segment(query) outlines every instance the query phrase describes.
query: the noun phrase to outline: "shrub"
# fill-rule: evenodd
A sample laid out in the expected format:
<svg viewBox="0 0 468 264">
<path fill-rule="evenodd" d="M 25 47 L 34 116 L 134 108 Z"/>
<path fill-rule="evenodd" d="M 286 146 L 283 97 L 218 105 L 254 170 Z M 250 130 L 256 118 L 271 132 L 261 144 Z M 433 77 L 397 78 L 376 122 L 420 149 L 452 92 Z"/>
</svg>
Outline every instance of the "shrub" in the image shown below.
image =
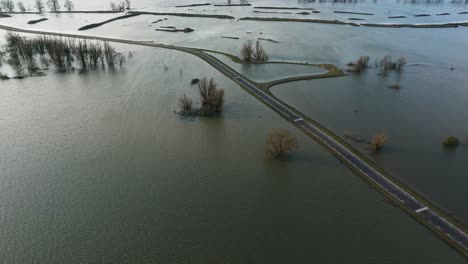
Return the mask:
<svg viewBox="0 0 468 264">
<path fill-rule="evenodd" d="M 453 136 L 448 136 L 450 137 L 445 138 L 443 142 L 443 144 L 447 147 L 455 147 L 459 145 L 459 140 L 458 138 Z"/>
<path fill-rule="evenodd" d="M 193 105 L 193 101 L 184 94 L 179 100 L 178 105 L 179 103 L 179 114 L 186 115 L 190 115 L 194 113 Z"/>
<path fill-rule="evenodd" d="M 368 56 L 362 56 L 355 62 L 354 67 L 355 71 L 358 72 L 362 72 L 366 70 L 368 68 L 369 58 Z"/>
<path fill-rule="evenodd" d="M 285 129 L 279 128 L 270 133 L 267 138 L 266 143 L 266 149 L 267 155 L 275 159 L 283 157 L 298 148 L 298 144 L 296 138 L 292 137 L 289 131 Z"/>
<path fill-rule="evenodd" d="M 372 137 L 370 144 L 371 150 L 373 154 L 380 152 L 386 140 L 386 137 L 384 132 L 379 132 Z"/>
<path fill-rule="evenodd" d="M 396 83 L 397 84 L 392 84 L 387 86 L 387 87 L 398 90 L 401 88 L 400 84 Z"/>
</svg>

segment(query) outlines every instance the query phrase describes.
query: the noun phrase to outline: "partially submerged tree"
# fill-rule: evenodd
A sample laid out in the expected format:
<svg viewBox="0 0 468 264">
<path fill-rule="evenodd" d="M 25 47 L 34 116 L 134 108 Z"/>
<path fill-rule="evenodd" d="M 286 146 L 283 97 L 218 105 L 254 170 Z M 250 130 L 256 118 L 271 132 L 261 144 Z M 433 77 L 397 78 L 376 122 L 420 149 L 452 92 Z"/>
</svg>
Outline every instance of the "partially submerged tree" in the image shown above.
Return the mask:
<svg viewBox="0 0 468 264">
<path fill-rule="evenodd" d="M 179 114 L 184 115 L 192 115 L 194 112 L 193 103 L 192 99 L 191 99 L 184 94 L 179 100 L 178 104 L 179 106 Z"/>
<path fill-rule="evenodd" d="M 380 62 L 381 71 L 386 72 L 390 70 L 395 70 L 399 72 L 400 72 L 403 66 L 403 65 L 407 64 L 407 61 L 405 57 L 401 57 L 399 58 L 394 62 L 393 62 L 391 57 L 389 56 L 385 56 Z"/>
<path fill-rule="evenodd" d="M 213 79 L 204 78 L 198 81 L 198 87 L 200 102 L 200 108 L 193 108 L 193 101 L 185 95 L 179 99 L 179 114 L 186 115 L 212 115 L 221 112 L 224 101 L 225 91 L 217 86 Z"/>
<path fill-rule="evenodd" d="M 118 9 L 117 4 L 116 6 L 115 2 L 110 2 L 110 9 L 113 11 L 117 11 Z"/>
<path fill-rule="evenodd" d="M 73 54 L 80 62 L 82 70 L 86 70 L 87 69 L 88 61 L 87 61 L 89 53 L 88 46 L 88 44 L 86 40 L 81 40 L 77 42 L 79 43 L 70 45 Z"/>
<path fill-rule="evenodd" d="M 247 62 L 251 62 L 253 58 L 254 48 L 253 49 L 253 44 L 252 40 L 246 40 L 248 41 L 244 43 L 241 49 L 241 56 L 243 60 Z"/>
<path fill-rule="evenodd" d="M 89 46 L 89 58 L 90 64 L 92 68 L 97 68 L 99 61 L 103 62 L 103 51 L 101 45 L 98 43 L 91 43 Z"/>
<path fill-rule="evenodd" d="M 253 55 L 253 61 L 256 63 L 263 63 L 268 61 L 268 56 L 262 45 L 258 39 L 255 44 L 255 47 Z"/>
<path fill-rule="evenodd" d="M 285 157 L 289 153 L 297 149 L 298 147 L 298 143 L 296 139 L 291 135 L 289 131 L 285 129 L 279 128 L 270 133 L 267 138 L 266 143 L 266 149 L 267 155 L 275 159 Z"/>
<path fill-rule="evenodd" d="M 268 61 L 268 56 L 261 43 L 258 39 L 254 45 L 252 40 L 247 40 L 243 45 L 241 49 L 241 55 L 242 59 L 246 62 L 253 63 L 263 63 Z"/>
<path fill-rule="evenodd" d="M 125 9 L 125 4 L 126 6 L 125 2 L 120 2 L 117 7 L 118 10 L 120 11 L 124 11 Z"/>
<path fill-rule="evenodd" d="M 369 57 L 367 56 L 362 56 L 354 63 L 347 64 L 354 67 L 354 71 L 359 73 L 364 71 L 367 70 L 369 62 Z"/>
<path fill-rule="evenodd" d="M 116 61 L 117 57 L 117 53 L 113 47 L 107 42 L 105 42 L 104 45 L 103 52 L 107 62 L 109 68 L 114 68 L 115 66 Z"/>
<path fill-rule="evenodd" d="M 44 0 L 35 0 L 34 5 L 35 9 L 40 13 L 43 13 L 45 7 L 43 1 Z"/>
<path fill-rule="evenodd" d="M 59 0 L 48 0 L 47 2 L 48 8 L 49 6 L 50 11 L 55 12 L 60 11 L 61 7 L 58 1 Z"/>
<path fill-rule="evenodd" d="M 21 1 L 17 3 L 17 6 L 20 12 L 26 12 L 27 10 L 23 2 L 22 3 Z"/>
<path fill-rule="evenodd" d="M 11 0 L 1 0 L 0 3 L 0 9 L 4 11 L 5 12 L 13 12 L 15 8 L 14 2 Z"/>
<path fill-rule="evenodd" d="M 216 113 L 221 112 L 224 101 L 224 93 L 225 95 L 224 89 L 218 88 L 216 83 L 214 82 L 213 78 L 208 79 L 203 77 L 198 84 L 199 95 L 200 97 L 201 107 L 198 112 L 202 115 L 208 115 Z"/>
<path fill-rule="evenodd" d="M 72 1 L 70 0 L 66 0 L 64 3 L 64 8 L 68 11 L 73 11 L 74 9 L 74 5 Z"/>
<path fill-rule="evenodd" d="M 386 140 L 386 137 L 384 132 L 379 132 L 372 137 L 370 144 L 371 150 L 373 154 L 375 154 L 382 150 L 384 144 Z"/>
<path fill-rule="evenodd" d="M 407 62 L 407 61 L 405 57 L 400 57 L 396 62 L 396 69 L 397 71 L 401 71 L 402 66 L 408 63 Z"/>
<path fill-rule="evenodd" d="M 125 6 L 126 9 L 129 10 L 131 9 L 131 0 L 124 0 Z"/>
<path fill-rule="evenodd" d="M 57 68 L 61 70 L 65 69 L 65 61 L 68 47 L 67 46 L 66 42 L 61 39 L 51 39 L 47 41 L 46 46 L 47 53 L 48 53 L 51 60 L 56 66 Z"/>
</svg>

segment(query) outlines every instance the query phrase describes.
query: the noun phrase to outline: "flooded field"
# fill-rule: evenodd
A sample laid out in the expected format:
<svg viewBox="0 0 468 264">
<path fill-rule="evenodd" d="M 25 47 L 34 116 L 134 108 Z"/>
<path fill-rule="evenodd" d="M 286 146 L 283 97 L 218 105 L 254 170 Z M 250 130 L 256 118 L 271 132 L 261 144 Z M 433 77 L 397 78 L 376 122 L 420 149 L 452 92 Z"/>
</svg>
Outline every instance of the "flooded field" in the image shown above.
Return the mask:
<svg viewBox="0 0 468 264">
<path fill-rule="evenodd" d="M 0 263 L 149 263 L 306 263 L 465 263 L 466 259 L 366 183 L 321 146 L 201 59 L 181 52 L 132 45 L 112 44 L 121 53 L 135 52 L 123 67 L 99 69 L 81 73 L 77 70 L 60 73 L 51 65 L 45 76 L 0 81 L 0 224 L 1 228 Z M 237 21 L 246 16 L 306 18 L 298 14 L 255 13 L 255 6 L 275 6 L 313 8 L 321 13 L 311 13 L 307 18 L 345 20 L 357 16 L 373 23 L 440 23 L 468 21 L 466 4 L 410 4 L 405 1 L 365 1 L 354 4 L 306 3 L 295 1 L 251 1 L 251 7 L 224 7 L 206 6 L 179 8 L 174 6 L 193 2 L 134 0 L 134 10 L 234 15 L 236 20 L 144 15 L 116 21 L 90 30 L 78 31 L 79 27 L 113 18 L 123 14 L 73 14 L 17 15 L 0 19 L 0 24 L 38 30 L 130 39 L 221 51 L 238 56 L 245 40 L 270 39 L 279 42 L 261 41 L 272 61 L 333 64 L 345 70 L 347 63 L 361 56 L 370 56 L 371 67 L 367 72 L 340 77 L 286 83 L 270 88 L 274 95 L 340 136 L 350 134 L 369 139 L 375 132 L 384 131 L 389 138 L 382 152 L 371 156 L 366 145 L 348 141 L 394 176 L 463 223 L 468 223 L 466 162 L 468 129 L 466 109 L 468 74 L 468 27 L 437 29 L 376 28 L 304 23 Z M 182 117 L 176 114 L 178 99 L 185 94 L 195 100 L 198 96 L 197 85 L 190 85 L 191 79 L 211 76 L 227 92 L 223 114 L 215 117 Z M 251 80 L 261 82 L 327 72 L 321 67 L 277 64 L 245 65 L 236 63 L 223 55 L 211 54 Z M 285 161 L 270 160 L 265 154 L 265 140 L 269 132 L 278 127 L 288 128 L 298 140 L 300 148 Z M 382 76 L 374 64 L 387 55 L 397 58 L 402 55 L 409 61 L 402 71 Z M 77 10 L 108 9 L 108 3 L 84 0 L 74 4 Z M 193 33 L 155 32 L 159 26 L 192 27 Z M 444 148 L 441 141 L 449 135 L 460 137 L 461 145 L 455 149 Z M 8 63 L 2 63 L 0 73 L 14 74 Z M 42 17 L 49 19 L 31 26 L 26 22 Z M 366 12 L 374 15 L 338 13 L 333 11 Z M 5 31 L 0 30 L 0 45 L 4 44 Z M 407 16 L 395 22 L 388 16 Z M 264 9 L 275 12 L 304 11 Z M 400 89 L 388 88 L 399 83 Z"/>
</svg>

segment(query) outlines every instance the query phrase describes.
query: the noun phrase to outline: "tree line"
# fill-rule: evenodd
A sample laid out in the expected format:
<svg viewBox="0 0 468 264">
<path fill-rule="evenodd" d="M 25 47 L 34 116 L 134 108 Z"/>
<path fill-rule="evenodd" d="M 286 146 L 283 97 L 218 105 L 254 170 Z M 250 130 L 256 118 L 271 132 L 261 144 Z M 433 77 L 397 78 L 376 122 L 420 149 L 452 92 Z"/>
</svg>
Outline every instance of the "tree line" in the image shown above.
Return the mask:
<svg viewBox="0 0 468 264">
<path fill-rule="evenodd" d="M 16 7 L 13 0 L 0 0 L 0 12 L 15 12 L 17 7 L 18 12 L 25 12 L 32 9 L 26 8 L 25 4 L 21 1 L 17 2 Z M 61 10 L 61 6 L 58 0 L 48 0 L 45 4 L 43 0 L 34 0 L 33 7 L 37 12 L 42 13 L 45 11 L 45 7 L 47 6 L 51 12 L 56 12 Z M 71 0 L 65 0 L 63 7 L 68 11 L 74 11 L 74 5 Z"/>
<path fill-rule="evenodd" d="M 45 3 L 44 0 L 34 0 L 33 7 L 32 9 L 26 8 L 25 4 L 21 1 L 17 2 L 17 4 L 12 0 L 0 0 L 0 12 L 15 12 L 16 8 L 21 12 L 25 12 L 33 9 L 40 13 L 45 12 L 47 6 L 51 12 L 56 12 L 61 11 L 62 7 L 59 0 L 47 0 Z M 110 5 L 111 10 L 116 11 L 124 11 L 125 9 L 130 10 L 131 8 L 131 0 L 125 0 L 117 4 L 115 2 L 111 2 Z M 65 0 L 63 3 L 63 8 L 67 11 L 74 11 L 74 3 L 70 0 Z"/>
<path fill-rule="evenodd" d="M 118 65 L 122 66 L 126 61 L 126 57 L 121 53 L 117 52 L 108 42 L 98 41 L 78 40 L 73 38 L 69 38 L 42 36 L 30 38 L 9 32 L 5 37 L 6 43 L 0 51 L 0 64 L 5 61 L 12 66 L 20 77 L 24 69 L 23 65 L 26 64 L 29 74 L 32 75 L 37 71 L 37 57 L 39 57 L 39 61 L 44 67 L 48 68 L 49 64 L 52 63 L 59 70 L 63 71 L 73 67 L 75 61 L 79 66 L 83 72 L 89 69 L 96 69 L 98 66 L 112 68 Z M 131 57 L 131 52 L 128 56 Z"/>
</svg>

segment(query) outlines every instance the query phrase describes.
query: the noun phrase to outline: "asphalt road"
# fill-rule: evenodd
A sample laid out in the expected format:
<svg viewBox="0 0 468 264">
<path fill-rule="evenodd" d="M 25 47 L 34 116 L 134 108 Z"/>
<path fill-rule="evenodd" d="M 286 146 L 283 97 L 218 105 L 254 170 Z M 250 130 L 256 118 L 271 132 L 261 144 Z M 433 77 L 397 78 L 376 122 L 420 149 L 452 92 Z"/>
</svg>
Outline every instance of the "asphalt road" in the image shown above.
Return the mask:
<svg viewBox="0 0 468 264">
<path fill-rule="evenodd" d="M 402 189 L 373 168 L 343 145 L 329 136 L 313 124 L 303 119 L 291 110 L 285 105 L 266 93 L 233 70 L 227 67 L 216 59 L 204 53 L 199 52 L 195 55 L 202 58 L 224 74 L 260 98 L 264 103 L 278 111 L 281 115 L 289 121 L 296 124 L 315 136 L 317 140 L 324 144 L 331 150 L 337 154 L 352 167 L 371 180 L 395 198 L 406 207 L 418 214 L 428 222 L 428 224 L 438 229 L 450 239 L 457 243 L 466 250 L 468 250 L 468 235 L 462 230 L 453 225 L 444 218 L 432 210 L 426 205 Z"/>
<path fill-rule="evenodd" d="M 438 229 L 441 233 L 445 234 L 446 238 L 461 246 L 464 250 L 463 254 L 468 257 L 468 235 L 462 230 L 452 224 L 447 220 L 436 212 L 404 190 L 381 174 L 343 145 L 329 136 L 319 128 L 313 124 L 303 119 L 291 110 L 288 106 L 272 97 L 264 92 L 238 73 L 225 65 L 215 58 L 205 53 L 189 48 L 159 44 L 151 42 L 129 40 L 85 35 L 51 32 L 23 29 L 8 26 L 0 25 L 0 29 L 28 33 L 60 36 L 108 41 L 138 45 L 162 48 L 177 50 L 189 53 L 201 58 L 207 62 L 219 71 L 233 80 L 245 89 L 256 95 L 259 100 L 282 115 L 287 120 L 299 126 L 311 134 L 315 136 L 316 140 L 328 147 L 329 150 L 340 156 L 347 165 L 355 169 L 391 195 L 408 209 L 413 211 L 426 221 L 428 225 Z"/>
</svg>

